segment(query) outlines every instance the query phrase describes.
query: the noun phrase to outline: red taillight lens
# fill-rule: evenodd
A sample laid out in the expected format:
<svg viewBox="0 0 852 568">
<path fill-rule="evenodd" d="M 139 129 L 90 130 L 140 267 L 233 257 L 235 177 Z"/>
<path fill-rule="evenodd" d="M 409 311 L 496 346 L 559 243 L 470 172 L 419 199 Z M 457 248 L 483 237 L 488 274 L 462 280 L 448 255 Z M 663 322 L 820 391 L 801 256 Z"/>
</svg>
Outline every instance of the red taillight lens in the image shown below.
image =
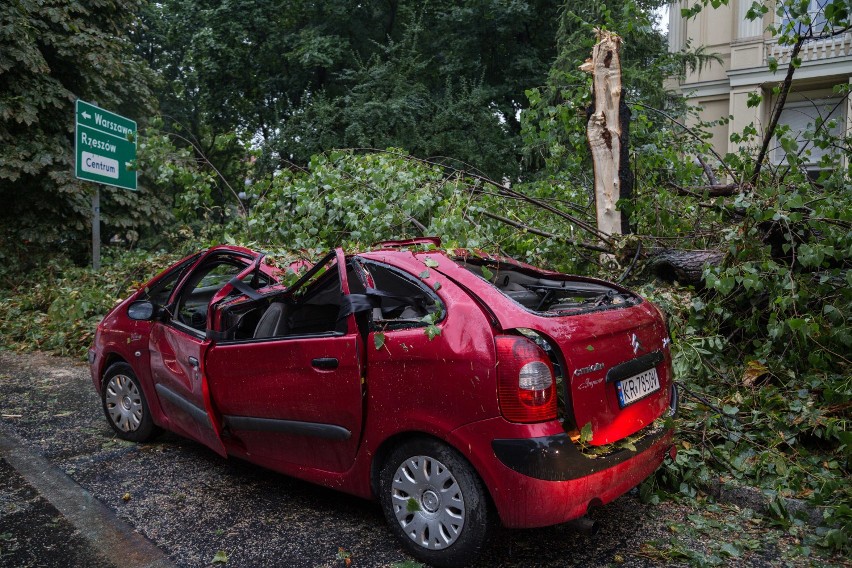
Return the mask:
<svg viewBox="0 0 852 568">
<path fill-rule="evenodd" d="M 497 356 L 498 394 L 501 412 L 508 421 L 527 423 L 540 422 L 556 419 L 557 415 L 556 388 L 551 364 L 545 353 L 532 341 L 524 337 L 516 336 L 497 336 L 496 341 Z"/>
</svg>

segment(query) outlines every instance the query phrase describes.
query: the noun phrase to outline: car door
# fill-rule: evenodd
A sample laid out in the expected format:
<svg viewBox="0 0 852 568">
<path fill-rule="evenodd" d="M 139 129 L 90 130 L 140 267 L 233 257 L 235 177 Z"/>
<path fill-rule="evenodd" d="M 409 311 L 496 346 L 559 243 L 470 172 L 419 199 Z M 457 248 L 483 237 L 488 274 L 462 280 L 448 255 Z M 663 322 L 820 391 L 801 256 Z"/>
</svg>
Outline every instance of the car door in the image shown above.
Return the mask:
<svg viewBox="0 0 852 568">
<path fill-rule="evenodd" d="M 151 374 L 156 394 L 168 420 L 168 427 L 209 447 L 221 455 L 226 456 L 226 450 L 220 437 L 220 420 L 210 399 L 205 358 L 211 342 L 206 338 L 207 316 L 210 301 L 232 278 L 243 275 L 250 267 L 251 256 L 230 252 L 216 251 L 204 256 L 180 285 L 169 306 L 169 315 L 166 321 L 154 322 L 149 338 Z"/>
<path fill-rule="evenodd" d="M 345 262 L 342 250 L 337 250 L 315 266 L 284 298 L 285 302 L 273 302 L 267 310 L 282 311 L 287 323 L 272 333 L 273 326 L 264 323 L 272 314 L 264 315 L 258 325 L 261 334 L 251 339 L 213 343 L 207 355 L 207 371 L 212 399 L 222 415 L 225 439 L 236 451 L 252 461 L 271 468 L 293 473 L 307 468 L 338 472 L 350 469 L 358 449 L 363 417 L 363 341 L 352 314 L 340 319 L 340 307 L 349 291 Z"/>
</svg>

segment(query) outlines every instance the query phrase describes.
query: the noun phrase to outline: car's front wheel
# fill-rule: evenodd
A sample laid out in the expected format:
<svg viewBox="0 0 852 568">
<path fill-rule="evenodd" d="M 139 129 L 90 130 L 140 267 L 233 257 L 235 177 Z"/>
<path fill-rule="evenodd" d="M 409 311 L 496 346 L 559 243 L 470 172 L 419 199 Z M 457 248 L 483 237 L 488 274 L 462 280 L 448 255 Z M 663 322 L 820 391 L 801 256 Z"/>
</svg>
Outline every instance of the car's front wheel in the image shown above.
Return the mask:
<svg viewBox="0 0 852 568">
<path fill-rule="evenodd" d="M 488 540 L 494 523 L 494 513 L 480 479 L 468 461 L 454 449 L 438 441 L 424 438 L 408 441 L 396 448 L 384 463 L 380 473 L 380 500 L 385 516 L 393 531 L 414 557 L 431 565 L 445 567 L 465 566 L 478 556 Z"/>
<path fill-rule="evenodd" d="M 111 365 L 104 374 L 102 393 L 102 404 L 107 420 L 118 436 L 129 441 L 142 442 L 152 438 L 158 431 L 153 422 L 147 402 L 139 381 L 129 364 L 121 362 Z"/>
</svg>

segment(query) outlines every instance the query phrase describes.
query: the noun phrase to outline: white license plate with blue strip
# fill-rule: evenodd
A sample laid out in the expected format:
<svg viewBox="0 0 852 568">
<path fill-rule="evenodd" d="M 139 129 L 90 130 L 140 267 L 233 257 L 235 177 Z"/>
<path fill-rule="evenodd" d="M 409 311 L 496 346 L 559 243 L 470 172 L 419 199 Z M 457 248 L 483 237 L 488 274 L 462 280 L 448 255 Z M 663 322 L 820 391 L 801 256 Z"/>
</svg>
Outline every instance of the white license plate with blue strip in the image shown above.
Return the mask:
<svg viewBox="0 0 852 568">
<path fill-rule="evenodd" d="M 624 407 L 633 403 L 661 389 L 657 370 L 653 368 L 628 378 L 616 382 L 618 397 L 620 406 Z"/>
</svg>

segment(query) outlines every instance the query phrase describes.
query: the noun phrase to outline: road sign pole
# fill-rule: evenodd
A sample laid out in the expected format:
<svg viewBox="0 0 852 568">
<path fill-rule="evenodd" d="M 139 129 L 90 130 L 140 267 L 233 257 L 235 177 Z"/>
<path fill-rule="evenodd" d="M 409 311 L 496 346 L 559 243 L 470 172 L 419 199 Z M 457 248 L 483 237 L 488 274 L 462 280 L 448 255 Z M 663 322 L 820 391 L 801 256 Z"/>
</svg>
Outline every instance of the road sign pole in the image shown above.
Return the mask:
<svg viewBox="0 0 852 568">
<path fill-rule="evenodd" d="M 92 198 L 92 266 L 94 271 L 99 271 L 100 267 L 100 220 L 99 185 L 95 184 L 95 192 Z"/>
</svg>

